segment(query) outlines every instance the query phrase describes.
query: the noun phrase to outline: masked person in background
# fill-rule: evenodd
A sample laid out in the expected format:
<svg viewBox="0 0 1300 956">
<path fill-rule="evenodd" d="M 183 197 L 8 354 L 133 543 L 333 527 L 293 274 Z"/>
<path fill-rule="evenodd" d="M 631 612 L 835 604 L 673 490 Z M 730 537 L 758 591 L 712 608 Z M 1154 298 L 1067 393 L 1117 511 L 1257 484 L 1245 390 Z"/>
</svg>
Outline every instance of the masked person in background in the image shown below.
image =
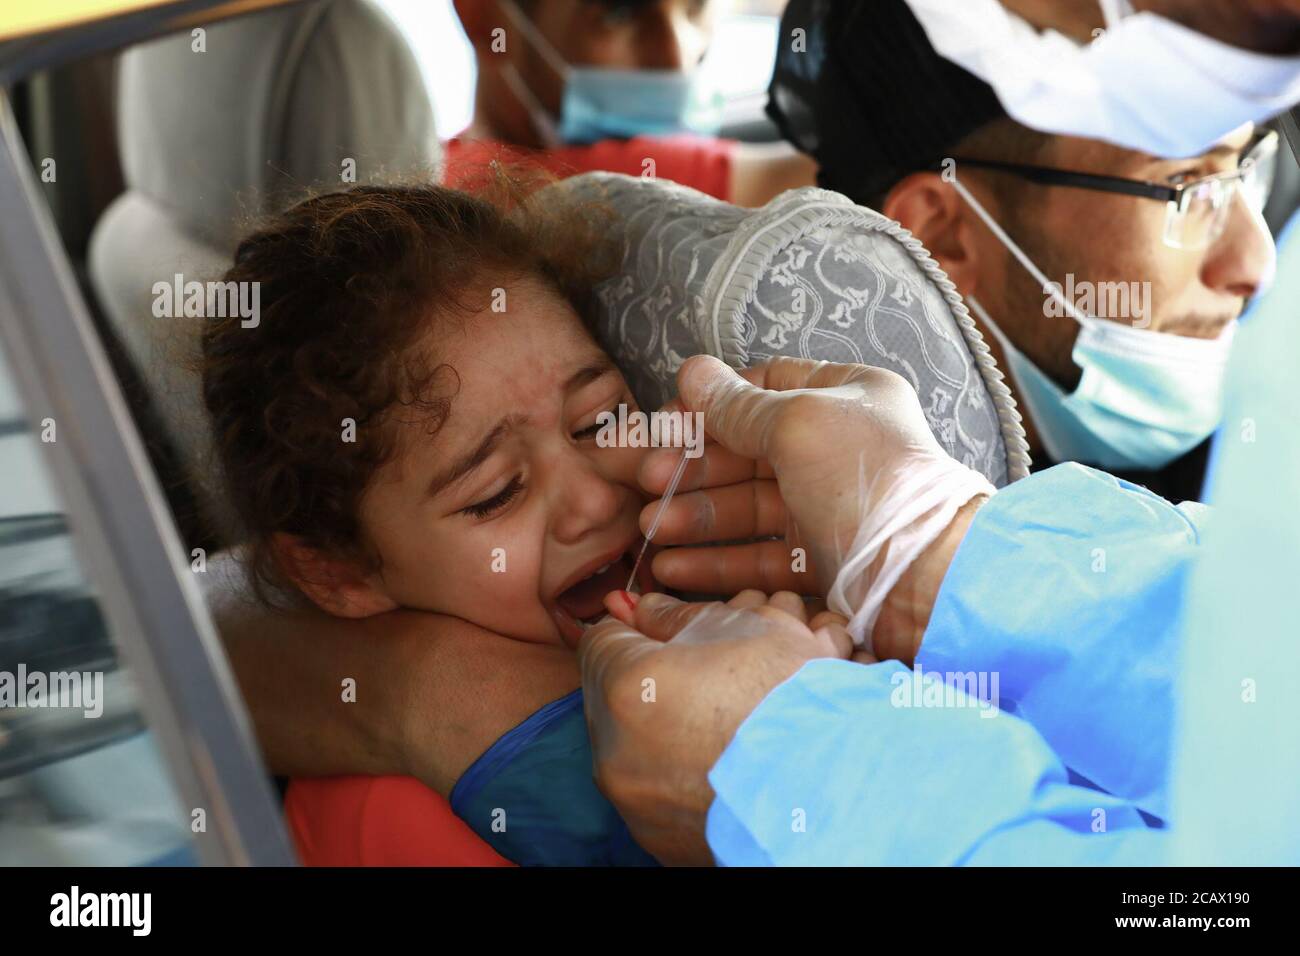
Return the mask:
<svg viewBox="0 0 1300 956">
<path fill-rule="evenodd" d="M 723 101 L 701 64 L 711 39 L 720 0 L 456 0 L 456 9 L 475 51 L 478 73 L 474 118 L 467 132 L 447 145 L 448 185 L 462 185 L 460 169 L 475 168 L 505 145 L 532 151 L 545 166 L 560 174 L 602 170 L 645 176 L 652 159 L 654 176 L 679 183 L 741 206 L 760 206 L 782 191 L 813 184 L 815 163 L 786 144 L 748 144 L 720 138 Z"/>
<path fill-rule="evenodd" d="M 1034 458 L 1040 466 L 1077 460 L 1138 481 L 1173 501 L 1200 498 L 1207 439 L 1220 423 L 1222 382 L 1238 316 L 1271 277 L 1276 253 L 1261 212 L 1270 187 L 1278 143 L 1276 134 L 1245 124 L 1205 153 L 1185 159 L 1158 157 L 1093 139 L 1036 132 L 1010 119 L 991 86 L 938 53 L 906 0 L 859 4 L 793 0 L 785 12 L 768 110 L 788 140 L 818 159 L 820 183 L 898 220 L 921 240 L 956 285 L 975 316 L 1021 406 Z"/>
</svg>

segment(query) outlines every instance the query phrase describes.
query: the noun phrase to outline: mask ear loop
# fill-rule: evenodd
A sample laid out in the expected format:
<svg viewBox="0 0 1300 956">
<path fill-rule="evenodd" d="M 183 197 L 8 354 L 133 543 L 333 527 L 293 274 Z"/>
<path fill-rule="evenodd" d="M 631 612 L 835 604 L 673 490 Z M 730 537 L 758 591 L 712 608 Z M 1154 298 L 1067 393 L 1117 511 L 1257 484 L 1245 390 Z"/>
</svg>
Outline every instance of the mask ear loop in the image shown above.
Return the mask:
<svg viewBox="0 0 1300 956">
<path fill-rule="evenodd" d="M 512 63 L 506 62 L 502 68 L 502 75 L 518 99 L 528 110 L 534 125 L 544 145 L 549 149 L 557 148 L 563 143 L 558 127 L 548 111 L 524 82 Z M 500 6 L 506 13 L 520 33 L 537 51 L 563 82 L 567 83 L 572 68 L 563 59 L 553 46 L 528 18 L 513 0 L 498 0 Z"/>
<path fill-rule="evenodd" d="M 1060 292 L 1057 284 L 1049 281 L 1039 268 L 997 222 L 967 188 L 954 175 L 951 180 L 952 184 L 963 199 L 980 217 L 985 224 L 1023 266 L 1041 285 L 1045 292 L 1053 297 L 1082 328 L 1086 328 L 1090 322 L 1098 321 L 1081 312 Z M 1002 347 L 1010 366 L 1015 354 L 1021 354 L 974 296 L 967 296 L 970 307 L 992 332 Z M 1064 457 L 1049 434 L 1040 431 L 1041 438 L 1050 453 L 1059 460 Z M 1025 386 L 1012 366 L 1007 369 L 1021 388 L 1021 397 L 1027 402 Z M 1029 413 L 1037 420 L 1035 410 L 1030 406 Z"/>
<path fill-rule="evenodd" d="M 554 72 L 563 80 L 567 80 L 571 67 L 535 25 L 528 18 L 513 0 L 498 0 L 499 5 L 503 8 L 516 27 L 543 58 Z"/>
<path fill-rule="evenodd" d="M 1023 266 L 1040 284 L 1045 294 L 1051 295 L 1064 310 L 1072 318 L 1082 327 L 1086 327 L 1097 320 L 1077 309 L 1074 304 L 1064 297 L 1058 284 L 1050 281 L 1014 240 L 1004 230 L 965 186 L 953 175 L 951 182 L 965 202 L 977 213 L 985 224 Z"/>
<path fill-rule="evenodd" d="M 527 86 L 512 64 L 506 62 L 501 68 L 502 75 L 516 96 L 528 111 L 535 128 L 545 147 L 549 149 L 558 148 L 562 143 L 557 126 L 547 110 Z"/>
</svg>

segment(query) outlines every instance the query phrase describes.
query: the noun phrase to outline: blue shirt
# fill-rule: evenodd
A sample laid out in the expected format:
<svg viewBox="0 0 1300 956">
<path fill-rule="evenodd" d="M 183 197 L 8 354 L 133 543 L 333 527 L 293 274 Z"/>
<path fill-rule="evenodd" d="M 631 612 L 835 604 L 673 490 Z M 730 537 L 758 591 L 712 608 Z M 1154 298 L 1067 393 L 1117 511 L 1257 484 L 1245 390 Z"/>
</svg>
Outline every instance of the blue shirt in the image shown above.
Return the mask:
<svg viewBox="0 0 1300 956">
<path fill-rule="evenodd" d="M 657 862 L 633 841 L 624 821 L 595 785 L 581 690 L 574 692 L 539 709 L 495 742 L 458 780 L 449 798 L 452 810 L 498 853 L 521 866 L 653 866 Z"/>
</svg>

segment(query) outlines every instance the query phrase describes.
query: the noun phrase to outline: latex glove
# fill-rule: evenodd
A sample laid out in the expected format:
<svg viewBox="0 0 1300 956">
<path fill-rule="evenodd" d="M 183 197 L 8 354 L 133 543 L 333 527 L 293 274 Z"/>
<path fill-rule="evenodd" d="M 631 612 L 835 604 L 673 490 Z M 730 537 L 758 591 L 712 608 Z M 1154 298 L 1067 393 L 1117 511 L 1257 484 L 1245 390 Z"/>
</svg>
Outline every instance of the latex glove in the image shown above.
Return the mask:
<svg viewBox="0 0 1300 956">
<path fill-rule="evenodd" d="M 789 585 L 775 569 L 799 564 L 792 547 L 806 547 L 817 587 L 831 609 L 850 618 L 849 630 L 860 645 L 868 639 L 885 599 L 919 555 L 944 535 L 964 505 L 995 492 L 982 475 L 951 459 L 933 437 L 913 388 L 901 377 L 882 369 L 781 358 L 740 374 L 712 357 L 698 356 L 684 363 L 678 375 L 680 402 L 687 410 L 703 412 L 706 430 L 717 443 L 687 469 L 681 488 L 707 490 L 679 493 L 666 512 L 655 543 L 669 545 L 785 534 L 781 541 L 656 556 L 655 577 L 669 586 L 700 590 L 699 584 L 730 585 L 719 592 L 759 583 Z M 653 490 L 674 450 L 647 457 L 642 469 L 643 484 Z M 693 575 L 690 569 L 708 566 L 733 570 L 728 580 Z M 659 505 L 653 501 L 642 514 L 643 527 Z M 761 580 L 741 581 L 746 571 Z"/>
<path fill-rule="evenodd" d="M 807 623 L 801 601 L 792 595 L 766 597 L 749 591 L 728 604 L 686 604 L 661 593 L 642 596 L 632 613 L 632 626 L 608 618 L 585 631 L 578 648 L 597 785 L 619 810 L 637 843 L 666 865 L 712 864 L 705 836 L 705 820 L 714 795 L 707 776 L 745 718 L 770 691 L 814 658 L 848 658 L 854 648 L 841 619 L 823 613 Z"/>
</svg>

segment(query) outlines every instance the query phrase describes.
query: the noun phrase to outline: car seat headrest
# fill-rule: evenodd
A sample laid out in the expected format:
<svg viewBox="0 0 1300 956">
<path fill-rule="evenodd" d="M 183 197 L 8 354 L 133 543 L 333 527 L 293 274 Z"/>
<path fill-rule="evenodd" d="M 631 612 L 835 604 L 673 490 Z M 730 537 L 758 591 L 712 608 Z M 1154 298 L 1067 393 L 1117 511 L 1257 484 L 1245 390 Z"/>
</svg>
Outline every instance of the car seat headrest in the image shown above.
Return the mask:
<svg viewBox="0 0 1300 956">
<path fill-rule="evenodd" d="M 167 478 L 194 491 L 204 525 L 224 538 L 233 516 L 218 485 L 197 378 L 190 369 L 202 326 L 202 319 L 155 316 L 154 285 L 181 273 L 186 280 L 215 280 L 229 267 L 236 244 L 251 223 L 304 196 L 309 189 L 338 185 L 351 170 L 359 184 L 419 173 L 435 179 L 439 153 L 434 112 L 417 64 L 402 34 L 370 0 L 315 0 L 257 12 L 209 26 L 203 34 L 180 33 L 127 51 L 119 61 L 118 128 L 127 188 L 100 217 L 91 238 L 87 265 L 98 301 L 161 417 L 166 441 L 179 454 L 179 474 Z"/>
<path fill-rule="evenodd" d="M 357 0 L 319 0 L 218 23 L 199 36 L 188 33 L 170 36 L 128 51 L 120 61 L 118 134 L 127 184 L 171 211 L 181 224 L 206 240 L 225 247 L 239 235 L 241 221 L 268 212 L 279 197 L 300 193 L 310 184 L 343 182 L 345 160 L 356 160 L 356 182 L 372 179 L 379 168 L 401 172 L 423 168 L 432 173 L 439 155 L 434 115 L 417 63 L 398 30 L 377 6 Z"/>
<path fill-rule="evenodd" d="M 988 348 L 955 287 L 917 239 L 897 223 L 838 194 L 812 187 L 786 192 L 759 210 L 738 208 L 676 184 L 609 173 L 590 173 L 553 185 L 556 199 L 615 214 L 590 216 L 624 250 L 622 270 L 597 288 L 596 330 L 601 343 L 625 372 L 639 404 L 654 408 L 674 395 L 676 369 L 692 354 L 709 353 L 736 367 L 748 367 L 779 355 L 890 368 L 913 383 L 935 437 L 954 458 L 982 473 L 998 487 L 1027 475 L 1030 459 L 1019 412 Z"/>
</svg>

